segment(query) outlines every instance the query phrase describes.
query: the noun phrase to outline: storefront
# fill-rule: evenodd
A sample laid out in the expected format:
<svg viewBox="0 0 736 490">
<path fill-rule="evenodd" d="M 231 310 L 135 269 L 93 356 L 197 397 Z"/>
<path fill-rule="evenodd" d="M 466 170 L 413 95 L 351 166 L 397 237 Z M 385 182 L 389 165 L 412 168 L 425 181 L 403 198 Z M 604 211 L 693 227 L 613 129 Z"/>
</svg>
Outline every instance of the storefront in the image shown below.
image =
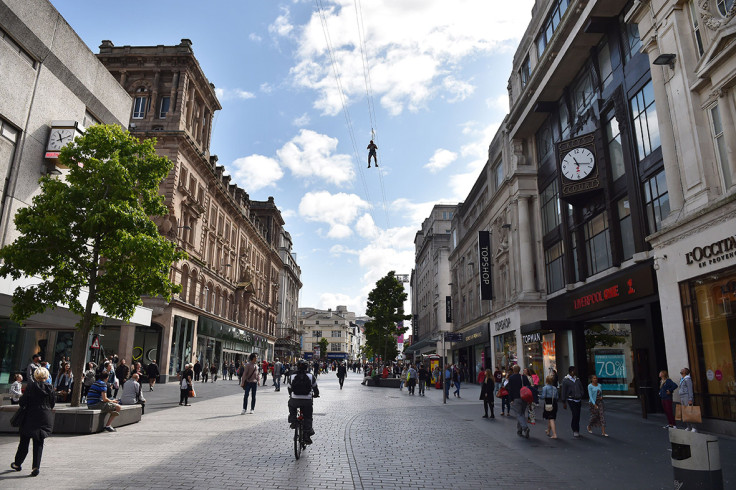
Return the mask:
<svg viewBox="0 0 736 490">
<path fill-rule="evenodd" d="M 200 315 L 198 319 L 197 332 L 197 357 L 204 366 L 214 363 L 220 369 L 223 362 L 232 363 L 242 363 L 247 362 L 248 356 L 252 353 L 256 353 L 261 360 L 267 359 L 270 352 L 269 343 L 266 338 L 250 333 L 231 325 L 218 321 L 206 316 Z"/>
<path fill-rule="evenodd" d="M 670 377 L 677 382 L 682 367 L 690 367 L 695 393 L 695 403 L 700 406 L 704 420 L 703 430 L 736 435 L 736 375 L 734 368 L 736 355 L 736 200 L 713 210 L 651 239 L 657 258 L 657 277 L 662 297 L 671 298 L 670 307 L 663 309 L 664 332 L 669 363 Z"/>
<path fill-rule="evenodd" d="M 486 360 L 490 361 L 490 348 L 489 323 L 484 323 L 467 330 L 463 332 L 463 341 L 454 343 L 452 347 L 452 353 L 453 363 L 457 365 L 462 373 L 464 382 L 478 383 L 477 382 L 479 372 L 491 365 Z"/>
<path fill-rule="evenodd" d="M 548 321 L 522 327 L 525 354 L 532 365 L 543 370 L 545 375 L 555 368 L 560 379 L 566 375 L 570 366 L 575 365 L 579 374 L 586 382 L 593 373 L 598 377 L 606 396 L 645 396 L 647 411 L 661 411 L 658 397 L 658 372 L 666 363 L 659 299 L 652 261 L 647 261 L 578 288 L 548 301 Z"/>
</svg>

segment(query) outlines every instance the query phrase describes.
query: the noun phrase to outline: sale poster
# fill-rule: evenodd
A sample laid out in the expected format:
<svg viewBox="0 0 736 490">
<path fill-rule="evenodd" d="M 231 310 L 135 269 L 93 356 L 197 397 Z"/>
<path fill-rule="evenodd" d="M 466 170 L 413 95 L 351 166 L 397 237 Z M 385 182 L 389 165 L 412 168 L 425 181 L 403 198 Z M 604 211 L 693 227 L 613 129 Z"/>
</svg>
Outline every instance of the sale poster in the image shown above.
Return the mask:
<svg viewBox="0 0 736 490">
<path fill-rule="evenodd" d="M 625 358 L 623 352 L 619 353 L 612 353 L 600 354 L 596 353 L 594 357 L 595 361 L 595 372 L 604 391 L 626 391 L 628 388 Z"/>
</svg>

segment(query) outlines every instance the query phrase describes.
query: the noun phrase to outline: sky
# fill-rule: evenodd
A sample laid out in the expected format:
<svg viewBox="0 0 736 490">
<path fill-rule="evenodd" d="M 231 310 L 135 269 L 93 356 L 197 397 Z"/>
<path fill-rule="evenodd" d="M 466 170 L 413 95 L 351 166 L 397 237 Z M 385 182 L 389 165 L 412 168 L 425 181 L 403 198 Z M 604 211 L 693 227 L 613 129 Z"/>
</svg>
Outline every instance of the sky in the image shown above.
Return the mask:
<svg viewBox="0 0 736 490">
<path fill-rule="evenodd" d="M 414 265 L 414 238 L 435 203 L 462 203 L 485 163 L 490 142 L 508 110 L 507 86 L 515 50 L 531 18 L 532 0 L 211 0 L 127 0 L 123 2 L 92 0 L 50 0 L 94 54 L 104 39 L 117 45 L 177 45 L 183 37 L 191 40 L 193 51 L 209 81 L 213 83 L 223 109 L 215 114 L 210 149 L 233 179 L 255 201 L 273 196 L 292 237 L 303 284 L 298 305 L 326 309 L 342 305 L 362 316 L 369 292 L 390 270 L 409 275 Z M 374 133 L 379 167 L 367 169 L 367 144 Z"/>
</svg>

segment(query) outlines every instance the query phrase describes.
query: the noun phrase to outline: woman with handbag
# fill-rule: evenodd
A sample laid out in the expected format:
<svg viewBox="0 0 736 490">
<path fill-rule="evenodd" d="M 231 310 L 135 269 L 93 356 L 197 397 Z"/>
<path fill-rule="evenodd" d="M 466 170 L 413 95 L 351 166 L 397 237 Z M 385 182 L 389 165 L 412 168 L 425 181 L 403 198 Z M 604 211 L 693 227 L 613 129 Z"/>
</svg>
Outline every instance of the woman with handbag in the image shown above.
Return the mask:
<svg viewBox="0 0 736 490">
<path fill-rule="evenodd" d="M 72 389 L 73 375 L 71 371 L 70 365 L 65 362 L 55 384 L 55 388 L 59 402 L 66 402 Z"/>
<path fill-rule="evenodd" d="M 602 393 L 602 388 L 599 383 L 596 375 L 591 375 L 591 382 L 588 386 L 588 390 L 590 407 L 590 413 L 591 413 L 587 430 L 589 433 L 593 433 L 592 427 L 601 427 L 601 435 L 605 437 L 609 437 L 605 430 L 605 424 L 604 405 Z"/>
<path fill-rule="evenodd" d="M 180 389 L 180 400 L 179 405 L 190 406 L 188 403 L 189 393 L 192 388 L 193 371 L 190 364 L 186 364 L 184 370 L 181 374 Z"/>
<path fill-rule="evenodd" d="M 484 406 L 484 414 L 482 418 L 489 418 L 488 413 L 489 406 L 491 413 L 490 418 L 495 418 L 494 411 L 494 402 L 493 398 L 494 394 L 494 381 L 492 372 L 490 369 L 486 369 L 484 375 L 484 379 L 481 385 L 480 400 L 483 400 Z"/>
<path fill-rule="evenodd" d="M 557 439 L 556 428 L 557 403 L 558 401 L 558 391 L 555 385 L 555 377 L 552 375 L 548 375 L 546 379 L 546 383 L 541 392 L 541 397 L 544 401 L 543 419 L 547 421 L 547 427 L 545 431 L 548 436 L 553 439 Z"/>
<path fill-rule="evenodd" d="M 50 374 L 46 368 L 40 367 L 33 372 L 34 381 L 29 381 L 26 391 L 19 401 L 19 410 L 23 410 L 22 419 L 19 425 L 20 439 L 14 462 L 10 466 L 16 471 L 21 471 L 21 466 L 27 456 L 30 440 L 33 439 L 33 459 L 31 476 L 37 476 L 40 471 L 40 465 L 43 449 L 44 439 L 50 435 L 53 423 L 53 408 L 55 404 L 55 399 L 53 387 L 47 383 Z"/>
<path fill-rule="evenodd" d="M 502 386 L 499 390 L 497 396 L 501 398 L 502 408 L 502 415 L 510 416 L 510 399 L 508 390 L 506 389 L 511 373 L 510 369 L 506 375 L 502 382 Z"/>
<path fill-rule="evenodd" d="M 685 407 L 691 406 L 693 405 L 694 397 L 693 385 L 689 368 L 685 367 L 680 372 L 682 377 L 680 381 L 679 388 L 680 402 L 682 406 L 682 416 L 684 422 L 685 416 L 684 412 Z M 686 421 L 686 430 L 694 432 L 698 432 L 697 431 L 692 422 Z"/>
</svg>

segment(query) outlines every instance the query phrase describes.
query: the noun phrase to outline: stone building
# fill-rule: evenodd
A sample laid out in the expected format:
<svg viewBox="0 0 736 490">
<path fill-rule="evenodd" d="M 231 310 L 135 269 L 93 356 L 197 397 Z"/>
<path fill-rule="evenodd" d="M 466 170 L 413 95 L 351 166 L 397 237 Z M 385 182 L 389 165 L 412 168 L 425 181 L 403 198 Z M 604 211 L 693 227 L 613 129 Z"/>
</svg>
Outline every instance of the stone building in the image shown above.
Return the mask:
<svg viewBox="0 0 736 490">
<path fill-rule="evenodd" d="M 156 357 L 163 373 L 173 377 L 184 364 L 198 358 L 203 365 L 244 360 L 250 352 L 257 352 L 262 359 L 272 359 L 276 336 L 279 284 L 283 263 L 278 251 L 284 223 L 272 197 L 265 202 L 253 201 L 243 189 L 232 183 L 224 168 L 210 152 L 212 121 L 214 113 L 221 108 L 212 83 L 208 81 L 193 53 L 191 41 L 184 39 L 176 46 L 114 46 L 111 41 L 102 41 L 98 57 L 133 100 L 128 126 L 132 134 L 142 138 L 156 138 L 156 151 L 174 161 L 174 168 L 160 187 L 170 214 L 158 223 L 161 233 L 177 243 L 190 256 L 171 267 L 171 279 L 182 286 L 182 292 L 168 304 L 157 298 L 148 298 L 145 303 L 154 308 L 151 336 L 144 345 L 133 345 L 129 340 L 120 354 L 143 357 L 144 364 Z"/>
<path fill-rule="evenodd" d="M 670 213 L 647 238 L 653 248 L 662 312 L 667 363 L 660 366 L 668 368 L 672 377 L 678 380 L 681 367 L 690 366 L 696 404 L 702 408 L 706 430 L 736 434 L 736 285 L 736 112 L 733 88 L 736 83 L 736 7 L 733 1 L 658 0 L 636 2 L 628 15 L 629 22 L 638 23 L 643 51 L 652 65 L 651 74 L 659 121 Z"/>
<path fill-rule="evenodd" d="M 408 355 L 417 355 L 433 353 L 439 353 L 436 340 L 441 332 L 451 330 L 451 320 L 448 316 L 448 303 L 447 299 L 450 295 L 450 268 L 449 263 L 451 224 L 453 216 L 457 209 L 457 205 L 438 204 L 434 206 L 429 216 L 422 224 L 422 229 L 415 234 L 415 267 L 412 271 L 410 282 L 412 307 L 412 331 L 413 343 L 403 351 Z"/>
<path fill-rule="evenodd" d="M 358 353 L 353 351 L 355 344 L 354 340 L 355 330 L 354 322 L 356 318 L 354 312 L 349 312 L 346 306 L 339 306 L 335 309 L 321 310 L 313 308 L 299 308 L 299 328 L 302 333 L 302 345 L 303 359 L 314 359 L 315 348 L 319 348 L 319 342 L 325 337 L 329 343 L 326 354 L 320 350 L 320 357 L 324 358 L 329 361 L 334 360 L 352 361 L 358 358 Z"/>
<path fill-rule="evenodd" d="M 81 134 L 85 127 L 98 123 L 127 125 L 132 100 L 58 12 L 47 0 L 0 0 L 0 171 L 4 177 L 0 213 L 0 247 L 13 242 L 18 237 L 13 220 L 18 210 L 29 205 L 40 189 L 38 180 L 42 175 L 53 174 L 61 178 L 66 171 L 55 164 L 61 146 L 51 139 L 52 134 L 73 136 Z M 0 390 L 6 391 L 14 373 L 24 372 L 32 354 L 38 353 L 51 364 L 51 374 L 55 377 L 62 357 L 69 357 L 79 318 L 63 306 L 32 317 L 21 326 L 9 320 L 15 287 L 41 282 L 39 278 L 22 278 L 15 282 L 9 277 L 0 280 Z M 124 328 L 131 331 L 134 338 L 141 339 L 151 319 L 151 309 L 139 307 Z M 99 351 L 117 351 L 118 345 L 114 339 L 103 337 Z M 120 330 L 121 320 L 103 316 L 104 323 L 112 330 Z"/>
<path fill-rule="evenodd" d="M 292 250 L 292 241 L 289 233 L 283 230 L 279 251 L 283 266 L 281 273 L 279 293 L 279 307 L 277 321 L 277 338 L 275 346 L 275 356 L 293 363 L 301 354 L 298 304 L 300 290 L 302 286 L 301 277 L 301 268 L 297 265 L 296 254 Z"/>
</svg>

